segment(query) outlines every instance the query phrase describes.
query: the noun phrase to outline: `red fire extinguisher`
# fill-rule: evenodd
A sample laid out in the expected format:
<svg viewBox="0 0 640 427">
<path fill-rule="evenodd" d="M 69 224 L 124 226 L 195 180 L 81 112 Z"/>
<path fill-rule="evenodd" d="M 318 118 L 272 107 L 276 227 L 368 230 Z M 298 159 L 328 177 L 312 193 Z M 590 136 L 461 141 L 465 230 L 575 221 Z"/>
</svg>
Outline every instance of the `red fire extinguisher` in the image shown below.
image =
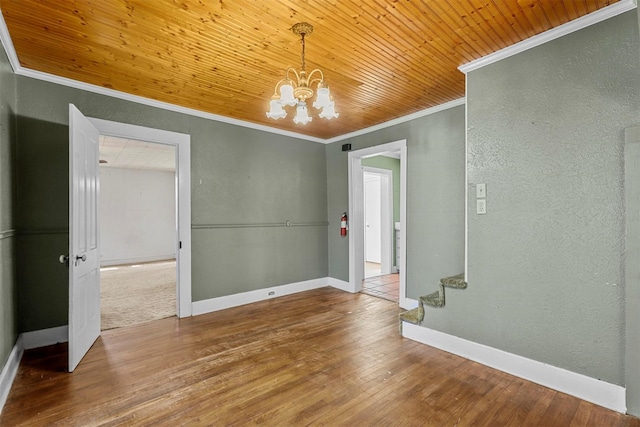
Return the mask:
<svg viewBox="0 0 640 427">
<path fill-rule="evenodd" d="M 341 221 L 340 234 L 342 236 L 346 236 L 347 234 L 348 225 L 347 223 L 348 219 L 347 214 L 348 213 L 344 212 L 341 217 Z"/>
</svg>

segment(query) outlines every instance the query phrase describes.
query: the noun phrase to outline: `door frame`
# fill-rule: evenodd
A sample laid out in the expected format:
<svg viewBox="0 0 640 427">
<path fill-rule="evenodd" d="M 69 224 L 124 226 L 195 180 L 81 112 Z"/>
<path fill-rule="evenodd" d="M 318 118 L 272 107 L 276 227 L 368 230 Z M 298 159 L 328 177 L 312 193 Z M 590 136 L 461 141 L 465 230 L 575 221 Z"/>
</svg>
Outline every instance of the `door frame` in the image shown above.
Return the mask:
<svg viewBox="0 0 640 427">
<path fill-rule="evenodd" d="M 392 237 L 392 230 L 394 229 L 393 212 L 393 173 L 391 170 L 367 166 L 363 166 L 363 172 L 380 176 L 380 215 L 381 237 L 381 270 L 382 274 L 391 274 L 393 272 L 393 249 L 394 243 Z"/>
<path fill-rule="evenodd" d="M 101 135 L 123 138 L 175 146 L 176 150 L 176 255 L 176 309 L 177 317 L 182 318 L 192 316 L 191 271 L 191 208 L 190 135 L 163 130 L 93 118 L 89 118 Z"/>
<path fill-rule="evenodd" d="M 413 308 L 414 303 L 406 298 L 406 211 L 407 143 L 406 139 L 396 141 L 349 152 L 348 157 L 348 166 L 349 208 L 351 225 L 349 231 L 349 285 L 348 290 L 355 293 L 361 291 L 364 272 L 364 217 L 362 159 L 392 152 L 400 152 L 400 244 L 399 287 L 399 306 L 405 308 Z"/>
<path fill-rule="evenodd" d="M 625 315 L 625 378 L 626 386 L 625 391 L 627 413 L 636 416 L 640 415 L 640 368 L 637 363 L 640 358 L 640 280 L 640 265 L 637 261 L 640 255 L 640 127 L 625 128 L 624 163 L 625 241 L 624 273 L 625 287 L 625 302 L 626 306 Z"/>
</svg>

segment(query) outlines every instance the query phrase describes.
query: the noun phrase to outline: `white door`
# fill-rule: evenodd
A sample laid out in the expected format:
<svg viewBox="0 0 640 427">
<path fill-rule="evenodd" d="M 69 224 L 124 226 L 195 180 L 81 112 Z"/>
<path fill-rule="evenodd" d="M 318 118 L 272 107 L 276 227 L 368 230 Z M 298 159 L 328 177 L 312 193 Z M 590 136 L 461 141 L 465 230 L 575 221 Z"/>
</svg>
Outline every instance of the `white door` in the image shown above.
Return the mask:
<svg viewBox="0 0 640 427">
<path fill-rule="evenodd" d="M 73 371 L 100 334 L 100 291 L 98 237 L 98 173 L 99 133 L 91 123 L 74 105 L 69 104 L 70 169 L 69 246 L 69 372 Z"/>
<path fill-rule="evenodd" d="M 364 202 L 365 224 L 365 262 L 381 263 L 381 202 L 380 198 L 381 192 L 380 179 L 379 175 L 364 173 Z"/>
</svg>

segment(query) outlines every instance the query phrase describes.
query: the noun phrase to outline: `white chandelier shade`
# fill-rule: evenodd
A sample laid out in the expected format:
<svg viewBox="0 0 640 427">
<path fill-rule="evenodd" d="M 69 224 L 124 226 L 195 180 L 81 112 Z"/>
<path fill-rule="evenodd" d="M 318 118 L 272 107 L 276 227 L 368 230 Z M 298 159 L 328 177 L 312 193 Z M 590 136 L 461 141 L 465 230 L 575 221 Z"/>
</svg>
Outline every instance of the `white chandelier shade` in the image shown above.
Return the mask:
<svg viewBox="0 0 640 427">
<path fill-rule="evenodd" d="M 325 87 L 320 87 L 317 89 L 317 93 L 316 100 L 313 104 L 314 107 L 318 109 L 327 107 L 331 101 L 330 100 L 330 96 L 329 89 Z"/>
<path fill-rule="evenodd" d="M 278 98 L 277 98 L 270 100 L 270 110 L 271 111 L 267 112 L 267 117 L 272 119 L 276 119 L 285 118 L 287 114 L 287 113 L 283 108 Z"/>
<path fill-rule="evenodd" d="M 323 110 L 319 113 L 319 117 L 327 119 L 336 118 L 340 115 L 335 112 L 335 103 L 325 82 L 323 72 L 319 69 L 315 69 L 307 75 L 305 68 L 305 35 L 312 34 L 313 28 L 310 24 L 302 22 L 294 25 L 291 30 L 296 34 L 301 36 L 302 52 L 302 60 L 300 73 L 292 68 L 288 68 L 283 79 L 277 83 L 270 104 L 270 110 L 266 114 L 267 118 L 276 119 L 285 118 L 287 114 L 283 107 L 296 105 L 296 114 L 293 120 L 296 124 L 305 124 L 313 120 L 308 114 L 307 100 L 316 95 L 316 100 L 312 104 L 314 108 Z M 316 84 L 316 91 L 311 87 Z"/>
<path fill-rule="evenodd" d="M 294 89 L 291 84 L 287 83 L 280 86 L 280 97 L 279 101 L 281 105 L 293 106 L 297 104 L 297 100 L 294 97 Z"/>
<path fill-rule="evenodd" d="M 334 101 L 331 101 L 328 105 L 324 107 L 324 109 L 320 112 L 319 117 L 329 119 L 333 118 L 337 118 L 339 114 L 335 112 L 335 105 Z"/>
<path fill-rule="evenodd" d="M 297 106 L 296 111 L 296 115 L 293 120 L 295 124 L 306 124 L 311 121 L 312 121 L 312 117 L 308 116 L 307 107 L 305 102 L 300 101 Z"/>
</svg>

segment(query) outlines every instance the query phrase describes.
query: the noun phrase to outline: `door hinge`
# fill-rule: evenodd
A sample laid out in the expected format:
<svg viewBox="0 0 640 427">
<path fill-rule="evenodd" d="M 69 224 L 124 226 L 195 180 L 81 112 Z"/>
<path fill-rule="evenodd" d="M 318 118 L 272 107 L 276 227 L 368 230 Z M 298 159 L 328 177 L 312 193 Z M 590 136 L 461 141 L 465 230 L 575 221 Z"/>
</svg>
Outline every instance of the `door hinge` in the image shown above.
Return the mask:
<svg viewBox="0 0 640 427">
<path fill-rule="evenodd" d="M 179 241 L 179 249 L 182 249 L 182 243 L 183 242 Z"/>
</svg>

